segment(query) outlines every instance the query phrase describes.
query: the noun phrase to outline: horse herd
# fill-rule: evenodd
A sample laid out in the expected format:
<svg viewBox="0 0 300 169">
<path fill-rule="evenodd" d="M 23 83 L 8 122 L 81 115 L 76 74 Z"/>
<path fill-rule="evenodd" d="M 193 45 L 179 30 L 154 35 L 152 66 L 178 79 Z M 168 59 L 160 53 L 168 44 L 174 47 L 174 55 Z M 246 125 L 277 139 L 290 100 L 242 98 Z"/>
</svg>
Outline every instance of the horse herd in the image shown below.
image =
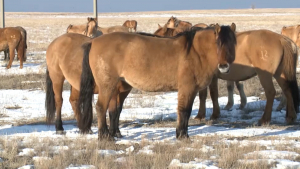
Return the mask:
<svg viewBox="0 0 300 169">
<path fill-rule="evenodd" d="M 122 137 L 119 128 L 119 119 L 124 101 L 132 88 L 150 92 L 157 92 L 178 91 L 178 98 L 176 138 L 188 138 L 188 123 L 191 113 L 194 99 L 199 92 L 200 104 L 199 111 L 196 119 L 205 119 L 207 90 L 208 86 L 213 104 L 213 113 L 210 119 L 217 119 L 220 115 L 220 110 L 218 102 L 218 78 L 227 80 L 228 95 L 228 103 L 224 109 L 230 109 L 233 105 L 233 95 L 234 81 L 239 91 L 241 98 L 241 110 L 245 107 L 247 101 L 242 86 L 239 82 L 253 77 L 257 75 L 265 92 L 267 100 L 263 115 L 258 124 L 270 123 L 273 103 L 276 92 L 272 80 L 272 76 L 276 79 L 284 94 L 286 101 L 282 101 L 276 110 L 281 110 L 286 103 L 286 120 L 289 124 L 296 120 L 299 109 L 299 93 L 296 76 L 296 70 L 298 54 L 298 45 L 300 45 L 300 26 L 282 27 L 282 35 L 268 30 L 251 30 L 243 32 L 237 32 L 234 22 L 229 26 L 221 26 L 217 24 L 208 24 L 200 23 L 195 25 L 172 16 L 164 26 L 160 26 L 153 34 L 141 32 L 136 32 L 137 22 L 133 20 L 127 20 L 123 25 L 104 28 L 99 27 L 96 18 L 88 18 L 87 24 L 81 25 L 69 25 L 66 33 L 53 40 L 48 47 L 46 54 L 47 69 L 46 74 L 46 122 L 51 123 L 56 118 L 55 125 L 57 133 L 64 133 L 61 116 L 63 83 L 66 79 L 71 85 L 70 101 L 81 133 L 87 133 L 91 131 L 93 115 L 92 103 L 94 94 L 98 94 L 98 99 L 96 105 L 98 124 L 98 139 L 113 139 L 113 137 Z M 17 55 L 20 61 L 25 60 L 21 48 Z M 108 108 L 110 124 L 109 129 L 106 120 L 106 112 Z M 15 49 L 9 47 L 10 52 Z M 4 28 L 1 33 L 9 28 Z M 17 44 L 21 46 L 21 41 Z"/>
</svg>

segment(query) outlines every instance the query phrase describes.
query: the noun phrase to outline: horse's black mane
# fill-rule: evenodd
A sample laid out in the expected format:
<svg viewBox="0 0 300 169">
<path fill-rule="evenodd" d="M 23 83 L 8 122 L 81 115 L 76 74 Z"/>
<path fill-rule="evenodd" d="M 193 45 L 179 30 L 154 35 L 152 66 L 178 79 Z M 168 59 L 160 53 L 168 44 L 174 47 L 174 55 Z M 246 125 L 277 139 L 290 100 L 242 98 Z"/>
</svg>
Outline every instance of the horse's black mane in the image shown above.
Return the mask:
<svg viewBox="0 0 300 169">
<path fill-rule="evenodd" d="M 181 32 L 176 35 L 172 37 L 162 36 L 155 35 L 150 33 L 141 32 L 137 32 L 135 33 L 140 35 L 154 37 L 160 38 L 164 38 L 175 39 L 179 37 L 184 36 L 186 37 L 186 43 L 187 53 L 189 53 L 190 49 L 191 49 L 194 37 L 197 31 L 212 29 L 214 28 L 210 27 L 204 28 L 198 27 L 193 27 L 189 29 L 184 30 L 186 31 Z"/>
<path fill-rule="evenodd" d="M 235 53 L 236 38 L 235 34 L 231 29 L 229 26 L 221 26 L 221 30 L 218 37 L 217 42 L 219 46 L 219 47 L 224 46 L 227 50 L 226 52 L 231 55 Z M 187 53 L 189 53 L 192 46 L 194 37 L 196 33 L 196 32 L 204 30 L 212 30 L 216 28 L 214 27 L 208 27 L 204 28 L 200 27 L 193 27 L 191 28 L 179 33 L 176 35 L 172 37 L 168 37 L 155 35 L 150 33 L 140 32 L 136 32 L 136 34 L 153 37 L 162 38 L 166 38 L 173 39 L 183 36 L 187 37 L 186 38 L 186 45 Z"/>
</svg>

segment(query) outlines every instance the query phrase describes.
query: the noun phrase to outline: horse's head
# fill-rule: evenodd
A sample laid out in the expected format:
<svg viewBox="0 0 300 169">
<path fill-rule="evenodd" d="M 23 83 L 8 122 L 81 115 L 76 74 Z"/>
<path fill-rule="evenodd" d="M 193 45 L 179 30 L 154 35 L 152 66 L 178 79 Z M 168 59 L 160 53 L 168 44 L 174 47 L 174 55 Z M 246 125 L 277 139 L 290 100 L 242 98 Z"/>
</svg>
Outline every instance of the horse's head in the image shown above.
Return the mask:
<svg viewBox="0 0 300 169">
<path fill-rule="evenodd" d="M 296 44 L 296 42 L 298 39 L 299 37 L 300 39 L 300 25 L 296 25 L 294 26 L 290 26 L 288 27 L 284 26 L 281 31 L 281 34 L 288 37 L 294 41 Z"/>
<path fill-rule="evenodd" d="M 158 28 L 154 33 L 154 35 L 163 36 L 164 36 L 167 30 L 167 28 L 165 24 L 162 28 L 162 26 L 158 24 Z"/>
<path fill-rule="evenodd" d="M 97 33 L 98 25 L 96 18 L 91 18 L 89 17 L 87 18 L 88 22 L 86 26 L 86 30 L 85 33 L 86 31 L 86 36 L 91 37 L 91 38 L 95 37 Z"/>
<path fill-rule="evenodd" d="M 219 26 L 217 23 L 215 26 L 215 31 L 217 46 L 218 64 L 218 68 L 221 73 L 228 73 L 230 68 L 230 64 L 235 60 L 235 47 L 237 42 L 236 40 L 235 29 L 236 31 L 236 26 L 233 22 L 231 26 Z"/>
<path fill-rule="evenodd" d="M 169 20 L 167 21 L 166 26 L 169 28 L 174 28 L 175 27 L 176 17 L 171 16 Z"/>
</svg>

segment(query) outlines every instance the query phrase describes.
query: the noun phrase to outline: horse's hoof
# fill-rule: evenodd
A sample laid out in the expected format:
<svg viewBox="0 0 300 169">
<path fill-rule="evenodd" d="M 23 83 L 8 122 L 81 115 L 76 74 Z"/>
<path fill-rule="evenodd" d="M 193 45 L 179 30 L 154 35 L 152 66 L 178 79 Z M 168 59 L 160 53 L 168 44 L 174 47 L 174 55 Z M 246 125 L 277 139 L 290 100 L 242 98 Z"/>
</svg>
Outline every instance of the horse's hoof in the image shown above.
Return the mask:
<svg viewBox="0 0 300 169">
<path fill-rule="evenodd" d="M 89 134 L 93 134 L 93 131 L 91 129 L 86 133 Z"/>
<path fill-rule="evenodd" d="M 57 132 L 56 130 L 56 134 L 61 135 L 65 135 L 66 133 L 66 132 L 62 130 L 58 130 Z"/>
<path fill-rule="evenodd" d="M 286 118 L 286 122 L 289 126 L 290 125 L 294 123 L 296 118 L 288 117 Z"/>
<path fill-rule="evenodd" d="M 105 140 L 106 141 L 115 141 L 114 136 L 113 138 L 110 134 L 107 134 L 103 135 L 98 135 L 98 140 L 101 141 Z"/>
<path fill-rule="evenodd" d="M 119 138 L 123 138 L 124 137 L 120 134 L 122 133 L 117 133 L 116 132 L 115 137 Z"/>
<path fill-rule="evenodd" d="M 224 111 L 225 110 L 229 111 L 232 107 L 234 105 L 228 104 L 224 107 Z"/>
<path fill-rule="evenodd" d="M 270 124 L 270 120 L 267 120 L 261 119 L 259 120 L 257 125 L 259 126 L 266 125 Z"/>
<path fill-rule="evenodd" d="M 201 121 L 204 120 L 205 120 L 205 116 L 199 115 L 198 115 L 193 119 Z"/>
<path fill-rule="evenodd" d="M 220 115 L 212 115 L 210 118 L 210 120 L 214 120 L 212 121 L 218 120 L 219 116 Z"/>
</svg>

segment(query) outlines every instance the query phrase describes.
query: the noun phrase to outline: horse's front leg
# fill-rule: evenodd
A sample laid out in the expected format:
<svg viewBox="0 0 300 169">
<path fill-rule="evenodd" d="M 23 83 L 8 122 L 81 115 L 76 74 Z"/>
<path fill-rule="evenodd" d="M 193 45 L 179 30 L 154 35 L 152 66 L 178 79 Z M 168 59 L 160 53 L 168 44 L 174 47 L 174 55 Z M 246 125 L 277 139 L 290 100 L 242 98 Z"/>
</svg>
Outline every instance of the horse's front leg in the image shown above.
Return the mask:
<svg viewBox="0 0 300 169">
<path fill-rule="evenodd" d="M 197 93 L 196 87 L 192 85 L 184 84 L 180 87 L 179 86 L 178 95 L 178 106 L 177 113 L 178 117 L 177 118 L 176 137 L 178 139 L 182 139 L 187 138 L 189 137 L 188 132 L 188 122 L 191 114 L 193 102 L 195 97 Z"/>
<path fill-rule="evenodd" d="M 219 118 L 220 114 L 220 109 L 218 101 L 218 80 L 217 76 L 214 76 L 210 85 L 209 84 L 210 93 L 213 105 L 213 112 L 210 118 L 212 120 L 217 120 L 215 119 Z"/>
<path fill-rule="evenodd" d="M 200 101 L 198 113 L 196 117 L 195 118 L 195 119 L 200 120 L 205 119 L 206 113 L 206 106 L 207 92 L 208 88 L 206 88 L 200 91 L 199 92 L 199 101 Z"/>
</svg>

